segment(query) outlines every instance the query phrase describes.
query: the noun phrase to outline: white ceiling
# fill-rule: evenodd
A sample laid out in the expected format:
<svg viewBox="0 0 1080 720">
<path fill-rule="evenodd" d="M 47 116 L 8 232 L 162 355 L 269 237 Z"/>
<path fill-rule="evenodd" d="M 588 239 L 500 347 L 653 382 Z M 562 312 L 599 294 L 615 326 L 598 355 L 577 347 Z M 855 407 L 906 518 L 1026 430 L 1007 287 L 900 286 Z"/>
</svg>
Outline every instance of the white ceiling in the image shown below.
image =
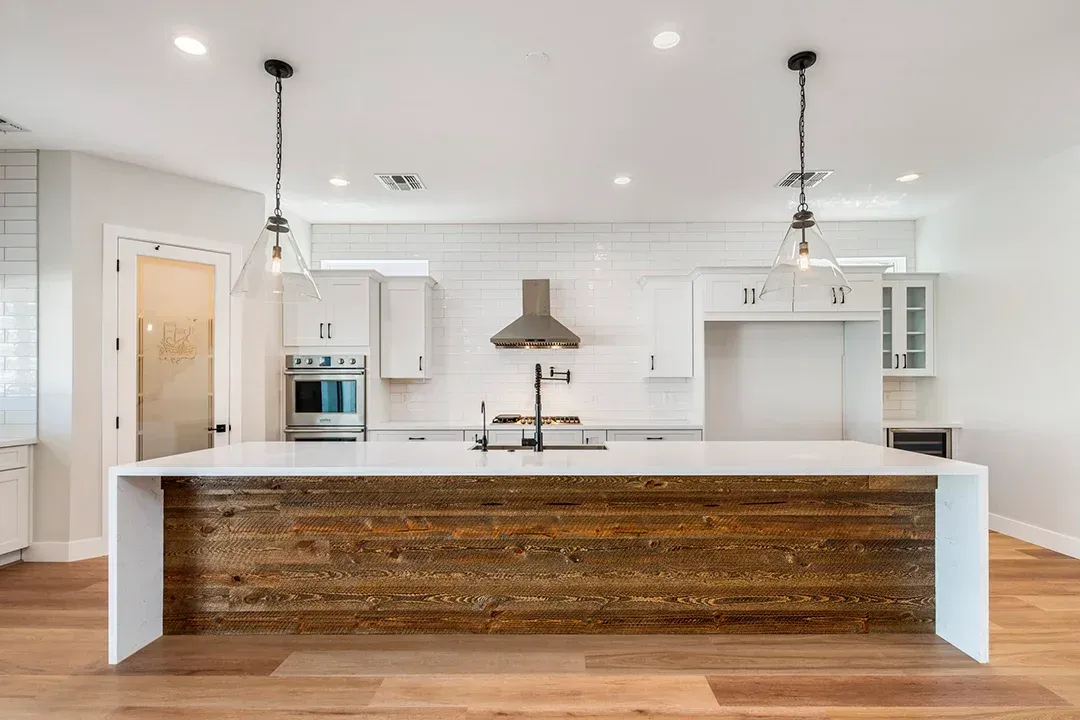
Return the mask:
<svg viewBox="0 0 1080 720">
<path fill-rule="evenodd" d="M 808 166 L 837 171 L 809 196 L 821 219 L 917 218 L 993 170 L 1080 145 L 1080 92 L 1074 55 L 1080 39 L 1080 0 L 463 0 L 0 0 L 0 114 L 33 130 L 0 137 L 0 146 L 79 149 L 261 192 L 273 192 L 273 81 L 261 70 L 264 58 L 276 55 L 294 64 L 297 75 L 285 84 L 285 195 L 288 209 L 312 221 L 409 222 L 748 220 L 781 219 L 793 202 L 793 192 L 771 187 L 797 164 L 797 78 L 784 64 L 793 50 L 816 49 L 820 60 L 808 76 Z M 372 177 L 375 172 L 418 172 L 431 189 L 423 194 L 391 194 Z M 202 58 L 180 54 L 170 40 L 181 31 L 205 40 L 210 52 Z M 666 53 L 652 48 L 651 37 L 662 29 L 678 29 L 683 43 Z M 926 176 L 906 186 L 893 179 L 912 170 Z M 546 66 L 524 61 L 535 50 L 551 56 Z M 633 184 L 617 188 L 610 180 L 619 173 L 633 176 Z M 353 181 L 342 190 L 326 182 L 336 174 Z"/>
</svg>

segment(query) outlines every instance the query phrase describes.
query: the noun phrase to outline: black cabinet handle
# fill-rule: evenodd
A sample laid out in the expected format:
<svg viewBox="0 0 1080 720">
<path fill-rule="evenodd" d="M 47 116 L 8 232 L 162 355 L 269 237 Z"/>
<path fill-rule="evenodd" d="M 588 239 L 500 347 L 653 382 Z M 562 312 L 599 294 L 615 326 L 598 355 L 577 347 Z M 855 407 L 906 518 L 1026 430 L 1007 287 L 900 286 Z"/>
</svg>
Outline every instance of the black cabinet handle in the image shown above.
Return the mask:
<svg viewBox="0 0 1080 720">
<path fill-rule="evenodd" d="M 653 371 L 655 370 L 655 355 L 650 355 L 650 370 Z"/>
<path fill-rule="evenodd" d="M 756 304 L 756 288 L 751 288 L 751 294 L 752 304 Z"/>
<path fill-rule="evenodd" d="M 744 287 L 743 289 L 744 291 L 744 299 L 743 303 L 744 305 L 748 304 L 748 289 Z"/>
<path fill-rule="evenodd" d="M 832 294 L 832 304 L 837 304 L 837 299 L 836 288 L 832 286 L 831 290 Z"/>
<path fill-rule="evenodd" d="M 841 304 L 845 304 L 846 302 L 846 289 L 842 287 L 840 289 Z"/>
<path fill-rule="evenodd" d="M 663 436 L 648 436 L 647 435 L 646 440 L 651 441 L 656 441 L 663 440 Z"/>
<path fill-rule="evenodd" d="M 894 369 L 899 369 L 900 365 L 900 359 L 899 354 L 897 354 L 893 357 L 895 357 L 894 365 Z"/>
<path fill-rule="evenodd" d="M 907 369 L 908 365 L 907 360 L 907 353 L 903 353 L 903 369 Z"/>
<path fill-rule="evenodd" d="M 422 441 L 426 440 L 426 437 L 411 437 L 412 436 L 408 437 L 409 442 L 410 441 Z"/>
<path fill-rule="evenodd" d="M 327 337 L 328 339 L 332 339 L 332 325 L 331 323 L 327 323 Z"/>
<path fill-rule="evenodd" d="M 320 323 L 320 339 L 325 339 L 324 336 L 324 323 Z"/>
<path fill-rule="evenodd" d="M 419 356 L 419 371 L 423 371 L 423 355 Z"/>
</svg>

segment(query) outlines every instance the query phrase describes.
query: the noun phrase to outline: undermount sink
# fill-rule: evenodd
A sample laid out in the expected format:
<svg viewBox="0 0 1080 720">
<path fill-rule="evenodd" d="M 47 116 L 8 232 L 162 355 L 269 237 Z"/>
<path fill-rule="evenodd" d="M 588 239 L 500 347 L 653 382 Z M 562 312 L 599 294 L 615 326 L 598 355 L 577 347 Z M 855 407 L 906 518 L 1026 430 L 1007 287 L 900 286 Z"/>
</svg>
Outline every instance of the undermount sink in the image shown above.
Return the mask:
<svg viewBox="0 0 1080 720">
<path fill-rule="evenodd" d="M 606 444 L 584 444 L 582 445 L 544 445 L 543 451 L 570 450 L 607 450 Z M 488 451 L 505 451 L 512 452 L 516 451 L 529 452 L 534 452 L 533 447 L 518 445 L 493 445 L 488 445 Z M 478 444 L 471 446 L 471 450 L 481 450 L 482 446 Z"/>
</svg>

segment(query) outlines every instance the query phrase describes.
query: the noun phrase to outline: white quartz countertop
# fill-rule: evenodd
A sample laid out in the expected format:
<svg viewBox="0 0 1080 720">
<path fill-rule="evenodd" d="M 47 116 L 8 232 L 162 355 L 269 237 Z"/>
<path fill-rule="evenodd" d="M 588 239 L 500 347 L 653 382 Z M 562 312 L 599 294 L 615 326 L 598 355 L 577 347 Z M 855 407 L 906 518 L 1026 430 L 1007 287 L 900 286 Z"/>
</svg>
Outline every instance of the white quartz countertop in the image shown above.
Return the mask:
<svg viewBox="0 0 1080 720">
<path fill-rule="evenodd" d="M 471 443 L 299 443 L 261 442 L 236 444 L 110 468 L 111 481 L 121 476 L 228 476 L 277 475 L 284 476 L 415 475 L 476 475 L 480 476 L 547 475 L 975 475 L 986 478 L 986 467 L 846 440 L 814 442 L 621 442 L 608 444 L 607 450 L 492 451 L 484 453 L 470 449 Z"/>
<path fill-rule="evenodd" d="M 918 419 L 907 419 L 885 418 L 882 424 L 884 428 L 907 428 L 914 429 L 929 428 L 956 429 L 962 427 L 962 423 L 953 421 L 945 421 Z"/>
<path fill-rule="evenodd" d="M 630 429 L 655 430 L 699 430 L 703 427 L 700 423 L 696 424 L 678 420 L 622 419 L 601 419 L 583 418 L 581 424 L 566 424 L 544 425 L 545 429 L 580 429 L 584 430 L 599 429 L 625 430 Z M 478 415 L 476 420 L 410 421 L 372 422 L 367 427 L 367 431 L 387 431 L 450 430 L 481 431 L 482 424 Z M 489 415 L 488 430 L 531 428 L 531 425 L 505 424 L 497 424 L 490 422 L 494 416 Z"/>
<path fill-rule="evenodd" d="M 32 437 L 27 438 L 6 438 L 0 439 L 0 449 L 5 448 L 33 445 L 37 443 L 37 439 Z"/>
</svg>

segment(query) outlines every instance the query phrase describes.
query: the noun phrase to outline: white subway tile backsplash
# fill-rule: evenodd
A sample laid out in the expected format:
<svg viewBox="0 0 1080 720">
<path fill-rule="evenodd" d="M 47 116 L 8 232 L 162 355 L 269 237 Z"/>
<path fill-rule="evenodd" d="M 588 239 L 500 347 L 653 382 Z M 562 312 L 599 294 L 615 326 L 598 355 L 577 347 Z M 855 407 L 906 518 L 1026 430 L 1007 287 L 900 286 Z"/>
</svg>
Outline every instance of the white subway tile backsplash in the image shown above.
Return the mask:
<svg viewBox="0 0 1080 720">
<path fill-rule="evenodd" d="M 647 337 L 639 301 L 639 277 L 650 272 L 688 272 L 698 266 L 768 265 L 784 233 L 766 232 L 764 223 L 579 223 L 341 226 L 313 226 L 313 253 L 316 259 L 424 258 L 430 261 L 431 273 L 437 280 L 432 307 L 435 375 L 430 381 L 391 383 L 391 420 L 439 421 L 473 418 L 483 398 L 492 412 L 524 412 L 531 406 L 533 362 L 570 368 L 575 376 L 571 386 L 545 386 L 545 410 L 551 413 L 684 420 L 690 411 L 690 384 L 681 380 L 644 380 Z M 583 338 L 578 350 L 499 350 L 487 339 L 518 316 L 521 307 L 520 280 L 532 277 L 551 279 L 553 313 Z M 879 236 L 867 241 L 856 227 L 846 231 L 855 248 L 866 248 L 877 254 L 905 255 L 913 265 L 914 223 L 894 222 L 889 236 L 897 239 L 896 246 L 882 246 Z M 336 241 L 343 235 L 350 236 L 347 249 Z M 911 400 L 894 400 L 897 412 Z"/>
<path fill-rule="evenodd" d="M 0 151 L 0 289 L 0 378 L 0 437 L 32 436 L 36 434 L 37 337 L 37 266 L 36 262 L 37 230 L 37 151 Z"/>
</svg>

